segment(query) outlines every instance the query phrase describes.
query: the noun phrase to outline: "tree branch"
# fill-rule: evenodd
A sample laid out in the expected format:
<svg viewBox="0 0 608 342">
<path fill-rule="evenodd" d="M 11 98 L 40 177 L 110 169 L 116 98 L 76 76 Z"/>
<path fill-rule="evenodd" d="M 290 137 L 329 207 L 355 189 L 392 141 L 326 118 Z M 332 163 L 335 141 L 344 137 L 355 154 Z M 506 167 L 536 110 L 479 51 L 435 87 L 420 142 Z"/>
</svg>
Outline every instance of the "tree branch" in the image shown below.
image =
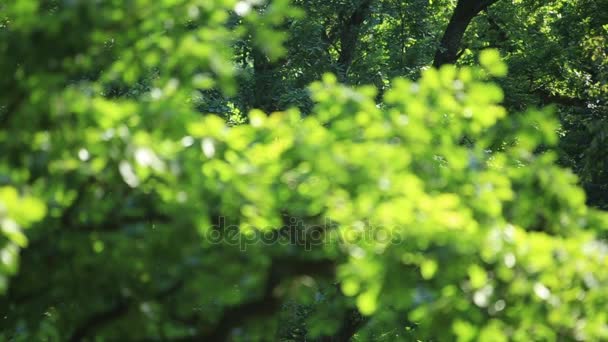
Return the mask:
<svg viewBox="0 0 608 342">
<path fill-rule="evenodd" d="M 129 310 L 131 306 L 136 300 L 129 298 L 120 298 L 113 306 L 106 310 L 92 315 L 82 323 L 79 327 L 75 329 L 68 341 L 75 342 L 81 341 L 105 325 L 125 315 Z M 179 280 L 174 284 L 156 294 L 152 298 L 155 300 L 160 300 L 178 291 L 183 285 L 183 281 Z"/>
<path fill-rule="evenodd" d="M 539 96 L 543 104 L 547 105 L 550 104 L 556 104 L 564 106 L 568 106 L 587 107 L 587 101 L 583 99 L 574 97 L 564 96 L 566 95 L 553 94 L 543 89 L 537 89 L 532 92 Z"/>
<path fill-rule="evenodd" d="M 458 58 L 458 51 L 464 34 L 472 19 L 489 6 L 500 0 L 459 0 L 441 40 L 440 45 L 436 51 L 434 59 L 433 66 L 437 68 L 445 64 L 452 64 L 456 62 Z"/>
<path fill-rule="evenodd" d="M 268 317 L 273 315 L 279 310 L 283 300 L 282 296 L 277 291 L 282 282 L 290 278 L 303 275 L 332 276 L 335 274 L 335 262 L 332 260 L 290 260 L 278 259 L 273 261 L 268 273 L 262 296 L 258 298 L 225 309 L 220 318 L 212 330 L 191 336 L 186 336 L 171 340 L 176 342 L 197 341 L 227 341 L 233 329 L 241 325 L 251 318 L 255 318 Z"/>
<path fill-rule="evenodd" d="M 340 49 L 337 63 L 339 75 L 342 81 L 346 81 L 346 76 L 353 61 L 359 36 L 360 30 L 362 24 L 369 14 L 371 9 L 372 0 L 363 0 L 355 10 L 344 22 L 339 35 L 340 45 Z"/>
<path fill-rule="evenodd" d="M 324 336 L 319 338 L 319 342 L 346 342 L 350 341 L 356 332 L 367 322 L 369 318 L 364 316 L 355 308 L 350 308 L 345 311 L 342 323 L 340 327 L 336 333 L 330 336 Z"/>
</svg>

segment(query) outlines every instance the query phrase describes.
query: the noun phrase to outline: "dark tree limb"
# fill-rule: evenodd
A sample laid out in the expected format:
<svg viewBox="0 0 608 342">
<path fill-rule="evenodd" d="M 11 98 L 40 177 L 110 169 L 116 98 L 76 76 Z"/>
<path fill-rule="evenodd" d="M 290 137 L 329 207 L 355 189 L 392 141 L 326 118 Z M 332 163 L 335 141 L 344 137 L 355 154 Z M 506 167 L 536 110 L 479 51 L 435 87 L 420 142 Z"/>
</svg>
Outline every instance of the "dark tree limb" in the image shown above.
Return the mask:
<svg viewBox="0 0 608 342">
<path fill-rule="evenodd" d="M 275 93 L 272 88 L 273 88 L 278 67 L 278 63 L 272 62 L 260 48 L 254 47 L 251 54 L 253 61 L 254 78 L 253 99 L 252 107 L 260 109 L 267 113 L 279 110 L 278 105 L 273 97 Z"/>
<path fill-rule="evenodd" d="M 260 318 L 272 316 L 279 310 L 283 299 L 276 292 L 279 285 L 287 278 L 302 275 L 318 274 L 321 275 L 333 275 L 335 268 L 333 261 L 329 260 L 313 261 L 308 261 L 294 260 L 292 261 L 275 261 L 270 268 L 262 297 L 258 299 L 225 310 L 220 320 L 211 333 L 206 334 L 202 340 L 215 341 L 224 341 L 228 339 L 230 332 L 250 318 Z"/>
<path fill-rule="evenodd" d="M 344 18 L 339 35 L 340 45 L 340 49 L 337 64 L 342 81 L 346 81 L 346 76 L 351 65 L 354 59 L 361 27 L 364 21 L 368 16 L 371 11 L 372 0 L 362 0 L 353 13 L 349 16 Z"/>
<path fill-rule="evenodd" d="M 498 38 L 498 43 L 504 43 L 510 41 L 510 39 L 509 35 L 506 31 L 498 22 L 494 17 L 494 16 L 490 14 L 488 10 L 486 10 L 487 15 L 487 19 L 489 26 L 492 30 L 496 31 L 498 35 L 497 40 Z"/>
<path fill-rule="evenodd" d="M 342 323 L 339 328 L 337 332 L 330 336 L 324 336 L 318 339 L 319 342 L 349 342 L 358 330 L 368 321 L 368 317 L 363 316 L 356 308 L 350 308 L 345 311 Z"/>
<path fill-rule="evenodd" d="M 332 277 L 335 273 L 335 262 L 332 260 L 302 260 L 280 259 L 273 262 L 268 272 L 262 295 L 260 297 L 225 309 L 217 323 L 208 331 L 202 331 L 198 334 L 191 336 L 186 336 L 171 340 L 180 342 L 193 341 L 225 341 L 229 340 L 230 334 L 233 330 L 252 318 L 263 318 L 270 317 L 278 312 L 280 309 L 283 299 L 278 290 L 282 283 L 290 278 L 305 275 L 325 276 Z"/>
<path fill-rule="evenodd" d="M 437 68 L 445 64 L 452 64 L 456 62 L 458 58 L 458 53 L 464 34 L 472 19 L 489 6 L 500 0 L 459 0 L 441 40 L 440 45 L 436 51 L 434 59 L 433 66 Z"/>
<path fill-rule="evenodd" d="M 120 298 L 115 304 L 106 310 L 94 314 L 87 319 L 78 327 L 74 331 L 68 341 L 73 342 L 83 341 L 86 337 L 91 335 L 107 324 L 122 317 L 128 312 L 135 300 L 131 298 Z M 159 292 L 151 297 L 155 300 L 160 300 L 178 291 L 183 285 L 183 281 L 179 280 L 174 284 Z"/>
<path fill-rule="evenodd" d="M 17 96 L 13 96 L 13 101 L 3 109 L 0 106 L 0 128 L 8 128 L 10 119 L 15 115 L 24 100 L 24 96 L 20 92 Z"/>
<path fill-rule="evenodd" d="M 584 99 L 575 97 L 571 97 L 564 95 L 557 94 L 553 94 L 545 89 L 540 88 L 532 91 L 533 93 L 539 96 L 540 99 L 544 105 L 553 104 L 561 105 L 566 106 L 587 107 L 588 102 Z"/>
<path fill-rule="evenodd" d="M 71 342 L 78 342 L 83 340 L 104 325 L 122 316 L 128 312 L 131 302 L 129 299 L 122 299 L 105 311 L 94 314 L 87 319 L 76 329 L 68 340 Z"/>
</svg>

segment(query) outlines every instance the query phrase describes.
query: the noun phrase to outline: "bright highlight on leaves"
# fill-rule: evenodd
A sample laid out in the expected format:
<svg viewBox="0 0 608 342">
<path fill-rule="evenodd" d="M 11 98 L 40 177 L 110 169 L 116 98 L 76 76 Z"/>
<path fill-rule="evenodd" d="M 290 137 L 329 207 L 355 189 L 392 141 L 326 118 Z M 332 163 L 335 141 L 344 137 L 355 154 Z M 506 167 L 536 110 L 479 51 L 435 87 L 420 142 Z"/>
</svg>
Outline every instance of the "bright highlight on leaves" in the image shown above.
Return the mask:
<svg viewBox="0 0 608 342">
<path fill-rule="evenodd" d="M 501 77 L 506 76 L 507 72 L 507 67 L 505 63 L 501 59 L 500 54 L 497 50 L 493 49 L 487 49 L 480 52 L 479 61 L 482 66 L 493 76 Z"/>
</svg>

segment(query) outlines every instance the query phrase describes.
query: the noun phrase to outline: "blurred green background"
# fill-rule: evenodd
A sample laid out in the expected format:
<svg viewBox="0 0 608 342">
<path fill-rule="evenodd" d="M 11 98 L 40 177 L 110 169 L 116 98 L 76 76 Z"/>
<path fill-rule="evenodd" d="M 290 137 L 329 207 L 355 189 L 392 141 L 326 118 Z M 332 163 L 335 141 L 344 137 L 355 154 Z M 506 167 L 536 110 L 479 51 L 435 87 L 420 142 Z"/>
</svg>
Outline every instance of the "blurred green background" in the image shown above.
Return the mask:
<svg viewBox="0 0 608 342">
<path fill-rule="evenodd" d="M 0 341 L 559 341 L 608 339 L 608 246 L 606 239 L 608 196 L 608 2 L 604 0 L 407 0 L 3 0 L 0 5 Z"/>
</svg>

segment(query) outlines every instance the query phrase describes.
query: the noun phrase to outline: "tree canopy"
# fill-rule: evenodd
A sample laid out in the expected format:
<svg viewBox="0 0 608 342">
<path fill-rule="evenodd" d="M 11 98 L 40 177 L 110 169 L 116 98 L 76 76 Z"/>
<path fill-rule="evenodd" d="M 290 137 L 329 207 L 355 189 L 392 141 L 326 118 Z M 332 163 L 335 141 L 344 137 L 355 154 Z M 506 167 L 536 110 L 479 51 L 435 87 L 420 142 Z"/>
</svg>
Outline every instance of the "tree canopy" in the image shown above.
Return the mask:
<svg viewBox="0 0 608 342">
<path fill-rule="evenodd" d="M 608 2 L 604 0 L 457 0 L 290 0 L 11 0 L 0 5 L 0 340 L 13 341 L 457 341 L 608 340 L 608 241 L 608 195 Z"/>
</svg>

